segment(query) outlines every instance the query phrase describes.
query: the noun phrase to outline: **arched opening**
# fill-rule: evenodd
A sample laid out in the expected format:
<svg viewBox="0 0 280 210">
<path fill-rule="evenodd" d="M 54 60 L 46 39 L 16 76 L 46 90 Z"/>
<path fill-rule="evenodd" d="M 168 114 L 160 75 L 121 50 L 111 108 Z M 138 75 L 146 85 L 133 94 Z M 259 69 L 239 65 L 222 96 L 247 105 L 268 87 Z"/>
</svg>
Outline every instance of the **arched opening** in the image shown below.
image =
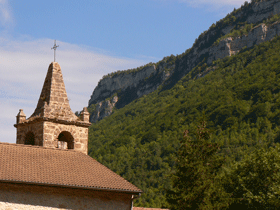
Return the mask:
<svg viewBox="0 0 280 210">
<path fill-rule="evenodd" d="M 58 147 L 62 149 L 74 149 L 74 139 L 72 135 L 70 135 L 72 134 L 66 131 L 64 131 L 60 133 L 58 137 Z"/>
<path fill-rule="evenodd" d="M 25 137 L 25 139 L 24 144 L 27 145 L 35 145 L 35 134 L 34 136 L 33 132 L 28 132 Z"/>
</svg>

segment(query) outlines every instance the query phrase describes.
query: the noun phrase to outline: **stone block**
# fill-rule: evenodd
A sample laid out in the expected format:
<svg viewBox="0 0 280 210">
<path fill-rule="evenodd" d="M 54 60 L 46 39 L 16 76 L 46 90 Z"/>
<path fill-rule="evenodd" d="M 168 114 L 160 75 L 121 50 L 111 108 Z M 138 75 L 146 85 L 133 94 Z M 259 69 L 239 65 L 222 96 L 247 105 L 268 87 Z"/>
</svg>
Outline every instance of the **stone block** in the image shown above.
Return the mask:
<svg viewBox="0 0 280 210">
<path fill-rule="evenodd" d="M 63 103 L 64 103 L 64 98 L 60 97 L 59 99 L 58 97 L 58 102 Z"/>
<path fill-rule="evenodd" d="M 76 115 L 72 111 L 70 107 L 61 71 L 60 67 L 58 63 L 52 63 L 49 67 L 48 71 L 38 103 L 33 115 L 27 120 L 25 124 L 17 124 L 17 143 L 25 143 L 25 138 L 28 132 L 32 132 L 35 137 L 35 145 L 43 145 L 47 147 L 57 147 L 57 140 L 59 136 L 62 132 L 66 132 L 66 136 L 75 142 L 74 149 L 76 148 L 83 153 L 87 154 L 87 142 L 88 134 L 87 127 L 81 127 L 74 124 L 78 121 L 80 121 Z M 24 117 L 23 111 L 20 115 L 20 117 Z M 47 119 L 48 121 L 41 121 L 43 116 L 45 120 Z M 83 142 L 79 141 L 83 138 Z"/>
</svg>

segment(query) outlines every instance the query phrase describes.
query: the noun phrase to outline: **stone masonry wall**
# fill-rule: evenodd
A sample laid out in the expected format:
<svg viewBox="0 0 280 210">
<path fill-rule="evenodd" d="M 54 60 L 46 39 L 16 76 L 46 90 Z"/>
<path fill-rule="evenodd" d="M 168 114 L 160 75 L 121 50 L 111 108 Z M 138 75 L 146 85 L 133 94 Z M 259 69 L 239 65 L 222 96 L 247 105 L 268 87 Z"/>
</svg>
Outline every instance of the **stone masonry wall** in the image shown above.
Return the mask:
<svg viewBox="0 0 280 210">
<path fill-rule="evenodd" d="M 74 139 L 74 150 L 82 152 L 86 154 L 88 153 L 88 129 L 87 127 L 83 127 L 72 125 L 67 125 L 56 123 L 46 121 L 45 123 L 44 121 L 44 133 L 43 137 L 44 141 L 44 147 L 57 148 L 58 144 L 58 137 L 61 132 L 66 131 L 70 133 Z"/>
<path fill-rule="evenodd" d="M 31 185 L 18 184 L 0 183 L 0 210 L 11 210 L 15 209 L 26 210 L 34 209 L 38 210 L 57 209 L 68 209 L 91 210 L 131 210 L 131 199 L 132 195 L 123 193 L 100 191 L 77 189 L 55 187 L 51 187 Z"/>
<path fill-rule="evenodd" d="M 17 116 L 17 123 L 14 125 L 17 129 L 17 144 L 26 144 L 25 140 L 28 132 L 32 132 L 34 135 L 34 145 L 52 148 L 65 148 L 66 144 L 65 142 L 74 143 L 70 148 L 87 154 L 88 150 L 88 127 L 90 126 L 89 119 L 89 113 L 85 107 L 80 120 L 71 110 L 64 83 L 60 65 L 56 62 L 52 62 L 49 67 L 37 106 L 33 114 L 27 119 L 21 108 Z M 58 142 L 58 136 L 63 132 L 65 132 L 64 139 Z M 73 141 L 71 137 L 73 137 Z"/>
<path fill-rule="evenodd" d="M 37 106 L 34 112 L 30 118 L 43 115 L 43 116 L 51 118 L 55 118 L 63 120 L 76 121 L 79 119 L 72 111 L 70 107 L 63 79 L 61 68 L 57 61 L 50 64 L 41 93 Z"/>
<path fill-rule="evenodd" d="M 17 144 L 24 144 L 25 142 L 25 138 L 27 133 L 31 131 L 34 134 L 35 138 L 35 145 L 40 146 L 42 146 L 52 148 L 58 148 L 58 135 L 64 131 L 69 132 L 74 139 L 74 150 L 82 152 L 85 154 L 89 153 L 88 152 L 88 128 L 86 127 L 82 127 L 74 125 L 66 125 L 58 123 L 50 122 L 46 121 L 42 121 L 40 122 L 36 122 L 29 124 L 18 125 L 17 128 Z"/>
<path fill-rule="evenodd" d="M 40 146 L 44 145 L 43 144 L 43 122 L 33 122 L 35 123 L 25 124 L 21 124 L 17 126 L 17 138 L 16 143 L 19 144 L 23 144 L 25 143 L 25 139 L 26 135 L 28 132 L 32 132 L 34 134 L 35 138 L 35 145 Z"/>
</svg>

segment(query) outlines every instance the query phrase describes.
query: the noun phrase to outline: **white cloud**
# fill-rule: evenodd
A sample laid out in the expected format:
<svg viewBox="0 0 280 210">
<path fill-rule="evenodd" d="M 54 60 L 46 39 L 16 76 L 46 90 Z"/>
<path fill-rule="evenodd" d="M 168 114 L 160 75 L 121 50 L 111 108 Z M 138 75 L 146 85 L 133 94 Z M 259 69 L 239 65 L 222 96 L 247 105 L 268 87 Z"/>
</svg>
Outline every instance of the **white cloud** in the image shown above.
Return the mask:
<svg viewBox="0 0 280 210">
<path fill-rule="evenodd" d="M 7 0 L 0 0 L 0 22 L 2 25 L 3 26 L 7 26 L 7 25 L 12 23 L 13 21 L 12 17 L 12 13 L 8 2 Z"/>
<path fill-rule="evenodd" d="M 0 109 L 2 112 L 0 120 L 0 142 L 6 142 L 15 143 L 16 139 L 15 130 L 13 126 L 15 122 L 15 118 L 20 108 L 24 109 L 25 114 L 29 117 L 35 109 L 49 65 L 53 60 L 53 52 L 51 48 L 53 44 L 53 40 L 47 39 L 20 41 L 11 40 L 0 37 Z M 79 46 L 59 41 L 56 42 L 60 46 L 57 50 L 57 62 L 61 65 L 64 80 L 71 108 L 74 112 L 82 110 L 82 108 L 88 105 L 88 101 L 92 92 L 100 79 L 104 75 L 114 71 L 137 67 L 151 61 L 131 59 L 125 58 L 121 58 L 100 53 L 96 50 L 83 46 Z"/>
</svg>

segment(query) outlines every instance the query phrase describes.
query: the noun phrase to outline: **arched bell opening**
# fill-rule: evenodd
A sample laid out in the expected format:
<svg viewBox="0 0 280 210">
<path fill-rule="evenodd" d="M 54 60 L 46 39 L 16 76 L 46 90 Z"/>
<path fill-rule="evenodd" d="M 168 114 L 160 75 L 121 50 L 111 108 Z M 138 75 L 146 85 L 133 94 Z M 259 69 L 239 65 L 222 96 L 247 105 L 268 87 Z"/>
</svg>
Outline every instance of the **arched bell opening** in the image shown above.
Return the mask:
<svg viewBox="0 0 280 210">
<path fill-rule="evenodd" d="M 35 145 L 35 136 L 33 132 L 29 131 L 25 136 L 24 144 L 27 145 Z"/>
<path fill-rule="evenodd" d="M 64 131 L 60 133 L 58 137 L 58 148 L 65 149 L 74 149 L 74 139 L 70 132 Z"/>
</svg>

